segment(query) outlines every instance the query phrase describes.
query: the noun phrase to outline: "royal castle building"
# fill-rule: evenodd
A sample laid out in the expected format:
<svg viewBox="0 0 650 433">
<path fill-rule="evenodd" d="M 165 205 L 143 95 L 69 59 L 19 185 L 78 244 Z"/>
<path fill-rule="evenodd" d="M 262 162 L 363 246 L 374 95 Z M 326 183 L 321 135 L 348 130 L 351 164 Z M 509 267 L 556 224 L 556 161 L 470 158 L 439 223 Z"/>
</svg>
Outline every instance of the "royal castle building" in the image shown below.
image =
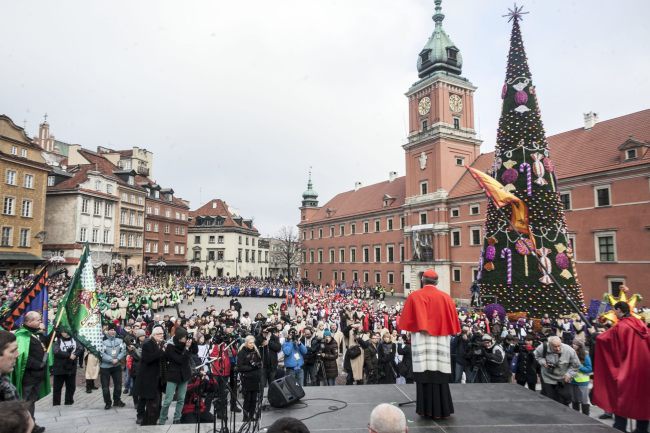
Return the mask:
<svg viewBox="0 0 650 433">
<path fill-rule="evenodd" d="M 380 284 L 401 293 L 419 287 L 419 277 L 426 268 L 434 268 L 440 276 L 440 288 L 461 299 L 470 298 L 469 288 L 477 272 L 484 227 L 486 197 L 466 171 L 466 165 L 489 172 L 494 158 L 494 153 L 480 154 L 481 143 L 474 126 L 474 93 L 477 88 L 463 74 L 461 53 L 444 30 L 441 0 L 436 0 L 433 33 L 417 57 L 418 80 L 408 89 L 409 133 L 404 145 L 405 175 L 400 178 L 392 171 L 386 181 L 366 186 L 356 185 L 353 190 L 340 193 L 321 206 L 310 177 L 301 205 L 299 229 L 303 247 L 301 277 L 323 284 L 344 281 L 349 285 L 354 281 L 361 285 Z M 604 292 L 617 293 L 620 285 L 625 284 L 634 291 L 650 297 L 645 277 L 650 270 L 650 120 L 650 109 L 617 118 L 599 122 L 596 113 L 585 114 L 585 122 L 580 128 L 547 137 L 556 168 L 556 174 L 577 262 L 577 271 L 587 300 L 601 298 Z"/>
</svg>

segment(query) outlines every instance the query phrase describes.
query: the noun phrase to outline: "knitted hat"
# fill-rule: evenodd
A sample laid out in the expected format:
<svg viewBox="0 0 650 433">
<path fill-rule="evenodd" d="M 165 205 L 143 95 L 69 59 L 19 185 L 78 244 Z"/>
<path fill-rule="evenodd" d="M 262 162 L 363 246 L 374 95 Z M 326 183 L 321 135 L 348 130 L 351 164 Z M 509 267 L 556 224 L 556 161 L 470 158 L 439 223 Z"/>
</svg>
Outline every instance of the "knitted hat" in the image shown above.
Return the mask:
<svg viewBox="0 0 650 433">
<path fill-rule="evenodd" d="M 331 337 L 332 335 L 331 331 L 329 329 L 325 329 L 323 333 L 324 338 L 325 337 L 329 337 L 327 336 Z"/>
<path fill-rule="evenodd" d="M 109 322 L 107 326 L 107 329 L 110 330 L 116 330 L 117 327 L 115 323 L 111 322 Z"/>
<path fill-rule="evenodd" d="M 136 338 L 137 338 L 141 337 L 146 336 L 146 332 L 142 329 L 137 329 L 135 333 Z"/>
</svg>

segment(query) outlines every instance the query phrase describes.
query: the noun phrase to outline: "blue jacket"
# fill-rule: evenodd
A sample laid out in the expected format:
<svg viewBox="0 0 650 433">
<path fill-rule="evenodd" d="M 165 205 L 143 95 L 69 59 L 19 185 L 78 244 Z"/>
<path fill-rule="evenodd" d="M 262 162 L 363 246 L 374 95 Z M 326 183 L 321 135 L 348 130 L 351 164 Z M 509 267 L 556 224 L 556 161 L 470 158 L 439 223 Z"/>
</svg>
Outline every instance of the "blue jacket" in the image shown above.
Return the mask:
<svg viewBox="0 0 650 433">
<path fill-rule="evenodd" d="M 287 341 L 282 345 L 282 349 L 285 356 L 284 364 L 286 368 L 294 369 L 297 368 L 302 368 L 304 362 L 304 358 L 303 356 L 307 353 L 307 349 L 305 345 L 301 343 L 295 343 L 292 341 Z"/>
<path fill-rule="evenodd" d="M 572 384 L 579 386 L 588 386 L 590 382 L 589 376 L 593 372 L 592 363 L 588 353 L 585 357 L 584 363 L 579 367 L 578 372 L 572 380 Z"/>
<path fill-rule="evenodd" d="M 119 365 L 119 362 L 123 360 L 126 356 L 126 348 L 121 339 L 117 338 L 106 337 L 103 341 L 103 348 L 101 354 L 101 361 L 100 368 L 111 368 Z M 112 362 L 113 359 L 117 359 L 118 364 L 114 365 Z"/>
</svg>

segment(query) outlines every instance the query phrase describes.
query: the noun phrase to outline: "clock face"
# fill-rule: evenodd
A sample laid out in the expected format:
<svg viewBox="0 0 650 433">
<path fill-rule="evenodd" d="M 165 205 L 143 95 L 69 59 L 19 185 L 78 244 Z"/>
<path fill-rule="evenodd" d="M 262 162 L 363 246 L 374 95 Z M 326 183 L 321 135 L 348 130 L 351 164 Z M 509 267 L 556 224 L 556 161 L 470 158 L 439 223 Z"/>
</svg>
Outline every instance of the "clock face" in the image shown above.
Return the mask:
<svg viewBox="0 0 650 433">
<path fill-rule="evenodd" d="M 457 113 L 461 112 L 463 107 L 463 103 L 462 99 L 459 95 L 453 94 L 449 96 L 449 102 L 450 108 L 452 112 Z"/>
<path fill-rule="evenodd" d="M 431 101 L 429 97 L 424 97 L 419 101 L 418 106 L 418 111 L 420 115 L 425 115 L 429 113 L 431 106 Z"/>
</svg>

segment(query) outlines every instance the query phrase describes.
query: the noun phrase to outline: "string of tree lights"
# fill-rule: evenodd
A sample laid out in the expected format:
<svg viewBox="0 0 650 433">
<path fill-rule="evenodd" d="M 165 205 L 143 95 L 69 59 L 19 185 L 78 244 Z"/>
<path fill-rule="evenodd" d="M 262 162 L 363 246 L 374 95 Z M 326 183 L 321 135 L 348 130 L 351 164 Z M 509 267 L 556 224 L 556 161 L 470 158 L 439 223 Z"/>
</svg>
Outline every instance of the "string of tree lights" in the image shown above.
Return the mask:
<svg viewBox="0 0 650 433">
<path fill-rule="evenodd" d="M 482 297 L 494 299 L 509 312 L 525 312 L 532 317 L 541 317 L 545 314 L 556 317 L 575 312 L 561 290 L 553 283 L 553 279 L 561 283 L 569 296 L 584 312 L 585 305 L 568 237 L 563 207 L 558 191 L 554 165 L 551 159 L 537 99 L 520 31 L 521 9 L 516 7 L 509 15 L 513 23 L 511 35 L 506 77 L 501 94 L 503 101 L 494 159 L 491 175 L 503 185 L 504 189 L 523 201 L 525 209 L 514 216 L 515 224 L 510 224 L 513 209 L 506 207 L 499 210 L 489 199 L 478 281 Z M 543 268 L 534 257 L 527 257 L 532 253 L 537 254 Z M 515 226 L 525 228 L 517 233 L 513 232 Z"/>
</svg>

